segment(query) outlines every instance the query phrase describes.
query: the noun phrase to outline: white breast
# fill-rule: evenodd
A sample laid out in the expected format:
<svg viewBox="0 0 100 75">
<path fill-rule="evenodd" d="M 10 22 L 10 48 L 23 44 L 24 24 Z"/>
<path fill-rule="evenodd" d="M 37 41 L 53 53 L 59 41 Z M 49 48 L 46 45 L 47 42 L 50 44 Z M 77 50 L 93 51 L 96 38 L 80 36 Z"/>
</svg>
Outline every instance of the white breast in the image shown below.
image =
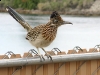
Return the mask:
<svg viewBox="0 0 100 75">
<path fill-rule="evenodd" d="M 53 41 L 45 40 L 46 39 L 42 37 L 42 34 L 40 34 L 37 38 L 36 40 L 29 40 L 30 43 L 34 46 L 40 48 L 49 46 L 52 42 Z"/>
</svg>

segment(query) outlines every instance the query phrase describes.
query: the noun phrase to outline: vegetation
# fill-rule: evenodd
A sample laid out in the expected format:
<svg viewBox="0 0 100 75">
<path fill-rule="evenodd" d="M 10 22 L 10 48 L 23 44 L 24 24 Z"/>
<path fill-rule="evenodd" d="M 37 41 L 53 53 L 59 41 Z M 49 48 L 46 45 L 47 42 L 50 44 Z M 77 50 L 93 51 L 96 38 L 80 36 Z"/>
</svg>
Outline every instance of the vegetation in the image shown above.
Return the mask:
<svg viewBox="0 0 100 75">
<path fill-rule="evenodd" d="M 0 2 L 0 6 L 7 7 L 5 6 L 9 5 L 15 8 L 30 9 L 36 9 L 37 7 L 38 2 L 39 4 L 39 0 L 3 0 Z"/>
<path fill-rule="evenodd" d="M 95 0 L 1 0 L 0 5 L 0 7 L 6 7 L 8 5 L 12 6 L 14 8 L 31 9 L 38 9 L 43 11 L 48 10 L 52 11 L 53 10 L 57 10 L 64 11 L 70 9 L 76 9 L 74 8 L 79 9 L 85 9 L 90 8 L 90 7 L 93 3 Z"/>
<path fill-rule="evenodd" d="M 37 7 L 37 3 L 38 5 L 39 0 L 13 0 L 13 7 L 17 8 L 30 9 L 36 9 Z"/>
<path fill-rule="evenodd" d="M 48 1 L 42 2 L 41 0 L 40 4 L 39 2 L 37 6 L 39 10 L 56 10 L 54 9 L 58 10 L 62 10 L 61 11 L 63 10 L 70 9 L 76 9 L 74 8 L 81 9 L 86 9 L 90 7 L 93 3 L 95 0 L 50 0 L 52 1 Z"/>
</svg>

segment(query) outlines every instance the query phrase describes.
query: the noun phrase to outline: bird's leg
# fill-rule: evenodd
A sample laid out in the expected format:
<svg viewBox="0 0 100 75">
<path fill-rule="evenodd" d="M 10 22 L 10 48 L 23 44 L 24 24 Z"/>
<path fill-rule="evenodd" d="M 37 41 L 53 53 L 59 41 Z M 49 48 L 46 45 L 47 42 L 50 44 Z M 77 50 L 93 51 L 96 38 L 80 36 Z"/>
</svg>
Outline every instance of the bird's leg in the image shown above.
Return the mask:
<svg viewBox="0 0 100 75">
<path fill-rule="evenodd" d="M 45 53 L 47 57 L 51 59 L 52 61 L 52 59 L 51 55 L 44 50 L 44 48 L 41 48 Z"/>
<path fill-rule="evenodd" d="M 40 54 L 39 48 L 37 48 L 39 57 L 40 57 L 40 61 L 42 61 L 42 59 L 45 60 L 43 56 L 43 55 Z"/>
</svg>

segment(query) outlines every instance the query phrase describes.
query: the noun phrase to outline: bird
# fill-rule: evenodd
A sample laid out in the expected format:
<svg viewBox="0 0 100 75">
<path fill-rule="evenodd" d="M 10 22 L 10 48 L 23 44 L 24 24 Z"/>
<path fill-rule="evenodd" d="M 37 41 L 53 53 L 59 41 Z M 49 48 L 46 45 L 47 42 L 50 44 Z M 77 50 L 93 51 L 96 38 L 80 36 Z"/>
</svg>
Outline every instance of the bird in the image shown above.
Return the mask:
<svg viewBox="0 0 100 75">
<path fill-rule="evenodd" d="M 59 26 L 60 27 L 62 25 L 71 24 L 72 24 L 72 23 L 68 21 L 64 21 L 61 17 L 59 13 L 57 11 L 53 11 L 50 16 L 50 20 L 45 24 L 41 24 L 35 27 L 31 27 L 21 16 L 21 15 L 12 8 L 9 6 L 7 6 L 6 9 L 11 16 L 24 27 L 27 31 L 26 39 L 35 47 L 37 48 L 38 54 L 41 58 L 42 60 L 42 55 L 40 53 L 39 48 L 40 48 L 45 52 L 46 56 L 52 60 L 52 58 L 50 54 L 46 52 L 47 51 L 43 48 L 49 46 L 54 40 L 56 37 L 57 31 Z"/>
</svg>

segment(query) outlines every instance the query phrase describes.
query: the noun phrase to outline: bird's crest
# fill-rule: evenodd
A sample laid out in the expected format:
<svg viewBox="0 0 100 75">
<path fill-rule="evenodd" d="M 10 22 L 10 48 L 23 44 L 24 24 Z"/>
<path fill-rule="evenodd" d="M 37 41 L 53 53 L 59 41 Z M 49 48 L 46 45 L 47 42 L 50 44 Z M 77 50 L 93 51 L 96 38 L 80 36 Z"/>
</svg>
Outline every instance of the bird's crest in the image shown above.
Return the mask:
<svg viewBox="0 0 100 75">
<path fill-rule="evenodd" d="M 60 16 L 57 11 L 54 11 L 54 13 L 53 11 L 50 17 L 50 18 L 54 18 L 55 17 Z"/>
<path fill-rule="evenodd" d="M 52 12 L 52 13 L 50 17 L 50 19 L 54 19 L 58 21 L 63 21 L 61 17 L 57 11 L 56 11 Z"/>
</svg>

